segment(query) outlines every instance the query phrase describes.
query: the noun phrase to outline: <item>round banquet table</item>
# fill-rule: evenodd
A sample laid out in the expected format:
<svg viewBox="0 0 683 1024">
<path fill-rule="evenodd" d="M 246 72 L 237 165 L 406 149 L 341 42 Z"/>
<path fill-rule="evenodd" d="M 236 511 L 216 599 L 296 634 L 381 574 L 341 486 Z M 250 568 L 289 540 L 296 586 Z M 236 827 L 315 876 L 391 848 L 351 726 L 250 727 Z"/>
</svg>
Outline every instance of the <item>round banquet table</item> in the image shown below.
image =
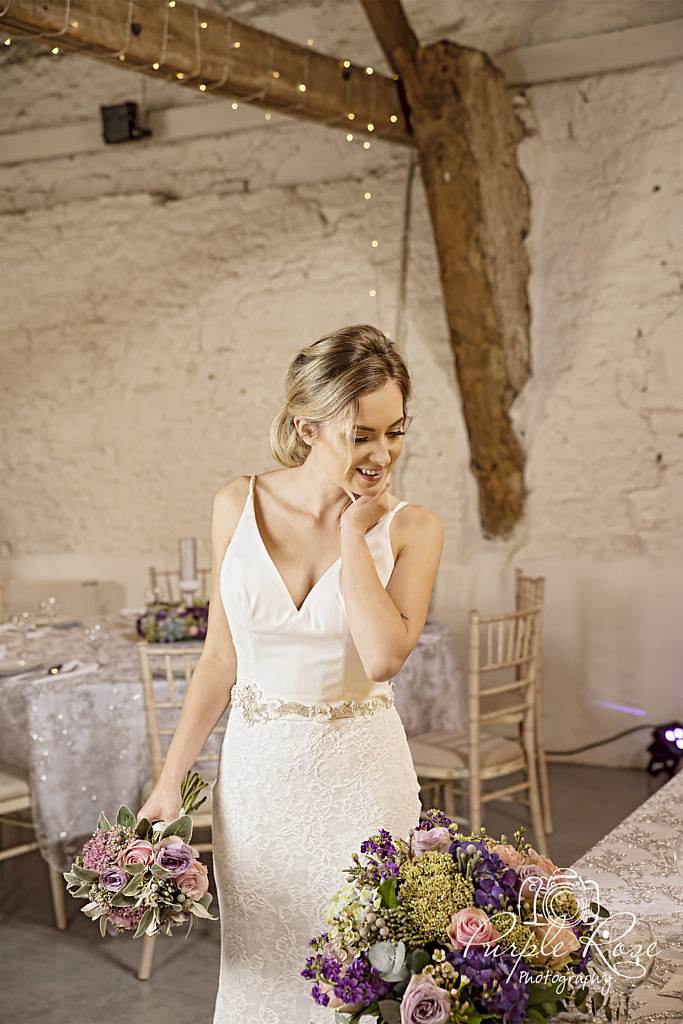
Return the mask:
<svg viewBox="0 0 683 1024">
<path fill-rule="evenodd" d="M 32 792 L 32 816 L 42 856 L 59 870 L 67 870 L 85 838 L 93 831 L 101 810 L 111 819 L 121 803 L 138 810 L 143 786 L 150 774 L 145 714 L 137 636 L 132 622 L 115 615 L 100 618 L 104 634 L 100 659 L 95 658 L 82 626 L 67 629 L 43 628 L 29 638 L 30 650 L 46 666 L 76 658 L 85 662 L 102 661 L 98 668 L 85 674 L 49 678 L 0 676 L 0 767 L 27 780 Z M 445 624 L 428 620 L 417 645 L 393 680 L 396 706 L 409 736 L 437 729 L 464 730 L 465 702 L 461 671 L 452 634 Z M 211 735 L 204 750 L 218 752 L 222 735 Z M 14 633 L 6 628 L 0 635 L 0 643 L 12 644 Z M 206 762 L 196 768 L 207 778 Z M 230 708 L 218 724 L 225 725 Z M 163 679 L 154 684 L 165 687 Z"/>
</svg>

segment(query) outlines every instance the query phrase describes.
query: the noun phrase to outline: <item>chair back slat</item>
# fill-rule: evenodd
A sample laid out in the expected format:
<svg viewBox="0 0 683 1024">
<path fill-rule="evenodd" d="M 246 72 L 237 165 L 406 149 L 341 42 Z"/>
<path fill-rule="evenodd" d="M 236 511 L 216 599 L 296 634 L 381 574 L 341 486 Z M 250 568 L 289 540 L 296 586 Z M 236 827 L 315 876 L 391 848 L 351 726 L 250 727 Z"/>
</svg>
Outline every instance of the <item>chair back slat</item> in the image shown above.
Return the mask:
<svg viewBox="0 0 683 1024">
<path fill-rule="evenodd" d="M 177 722 L 192 675 L 201 654 L 202 644 L 152 644 L 141 640 L 138 645 L 140 659 L 152 777 L 156 783 L 160 775 L 171 738 L 175 733 Z M 220 750 L 220 738 L 225 732 L 225 726 L 217 725 L 211 732 L 204 749 L 196 759 L 197 762 L 218 763 Z M 184 686 L 182 693 L 179 686 L 182 682 Z"/>
</svg>

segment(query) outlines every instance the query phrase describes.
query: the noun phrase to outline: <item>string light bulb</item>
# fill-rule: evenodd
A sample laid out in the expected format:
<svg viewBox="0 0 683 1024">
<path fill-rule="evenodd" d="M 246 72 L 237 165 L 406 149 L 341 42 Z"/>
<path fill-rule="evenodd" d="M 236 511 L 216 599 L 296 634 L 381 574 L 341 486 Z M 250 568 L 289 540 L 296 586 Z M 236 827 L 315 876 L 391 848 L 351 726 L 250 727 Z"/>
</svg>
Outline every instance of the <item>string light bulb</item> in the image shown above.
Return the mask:
<svg viewBox="0 0 683 1024">
<path fill-rule="evenodd" d="M 119 53 L 118 58 L 121 61 L 125 61 L 125 59 L 126 59 L 124 54 L 120 54 Z"/>
<path fill-rule="evenodd" d="M 369 201 L 372 197 L 372 193 L 370 191 L 366 191 L 364 194 L 364 198 Z"/>
<path fill-rule="evenodd" d="M 265 114 L 264 117 L 266 121 L 270 121 L 272 116 L 270 112 L 269 112 Z"/>
<path fill-rule="evenodd" d="M 375 297 L 377 293 L 375 288 L 369 290 L 369 296 L 371 297 Z"/>
<path fill-rule="evenodd" d="M 76 20 L 72 20 L 70 23 L 71 27 L 77 29 L 79 26 L 79 22 Z"/>
<path fill-rule="evenodd" d="M 364 141 L 363 146 L 364 150 L 365 148 L 366 150 L 371 148 L 371 143 L 368 141 Z"/>
<path fill-rule="evenodd" d="M 54 47 L 51 49 L 51 53 L 54 55 L 60 54 L 59 53 L 59 47 Z"/>
<path fill-rule="evenodd" d="M 201 30 L 202 29 L 207 29 L 208 27 L 208 23 L 205 21 L 204 21 L 200 23 Z"/>
<path fill-rule="evenodd" d="M 366 74 L 371 75 L 374 73 L 374 69 L 371 67 L 367 67 L 365 68 Z"/>
<path fill-rule="evenodd" d="M 374 131 L 374 127 L 375 127 L 373 123 L 368 123 L 367 126 L 367 130 L 370 132 Z"/>
<path fill-rule="evenodd" d="M 201 83 L 198 88 L 199 88 L 199 91 L 205 92 L 207 87 L 205 83 Z"/>
<path fill-rule="evenodd" d="M 272 77 L 276 79 L 279 79 L 280 75 L 280 72 L 277 70 L 273 70 L 272 73 Z"/>
<path fill-rule="evenodd" d="M 11 45 L 11 38 L 7 37 L 4 41 L 4 45 L 8 46 Z"/>
<path fill-rule="evenodd" d="M 306 91 L 306 85 L 303 83 L 299 83 L 298 86 L 298 90 L 302 93 Z"/>
<path fill-rule="evenodd" d="M 182 72 L 178 72 L 177 71 L 176 76 L 179 80 L 182 80 L 184 77 L 184 73 Z"/>
<path fill-rule="evenodd" d="M 314 44 L 314 40 L 311 38 L 310 38 L 306 40 L 307 45 L 311 48 Z"/>
<path fill-rule="evenodd" d="M 161 65 L 157 62 L 154 62 L 152 66 L 153 69 L 155 70 L 159 70 L 160 66 Z"/>
<path fill-rule="evenodd" d="M 371 242 L 371 246 L 374 248 L 380 247 L 379 246 L 379 241 L 375 239 L 374 238 Z"/>
<path fill-rule="evenodd" d="M 346 140 L 349 142 L 353 141 L 354 136 L 353 135 L 352 133 L 348 133 L 346 136 Z"/>
<path fill-rule="evenodd" d="M 233 110 L 237 110 L 239 105 L 237 102 L 232 102 L 231 106 Z"/>
<path fill-rule="evenodd" d="M 396 114 L 392 114 L 389 119 L 391 123 L 396 123 L 398 119 L 397 115 Z"/>
<path fill-rule="evenodd" d="M 347 69 L 351 67 L 351 62 L 347 60 L 344 60 L 343 63 L 343 67 Z"/>
<path fill-rule="evenodd" d="M 175 6 L 175 0 L 169 0 L 168 5 L 170 8 L 174 8 Z"/>
<path fill-rule="evenodd" d="M 234 41 L 233 43 L 233 47 L 236 48 L 240 48 L 241 44 L 240 41 Z"/>
<path fill-rule="evenodd" d="M 352 121 L 355 119 L 355 115 L 353 112 L 349 112 L 347 115 L 347 119 Z"/>
</svg>

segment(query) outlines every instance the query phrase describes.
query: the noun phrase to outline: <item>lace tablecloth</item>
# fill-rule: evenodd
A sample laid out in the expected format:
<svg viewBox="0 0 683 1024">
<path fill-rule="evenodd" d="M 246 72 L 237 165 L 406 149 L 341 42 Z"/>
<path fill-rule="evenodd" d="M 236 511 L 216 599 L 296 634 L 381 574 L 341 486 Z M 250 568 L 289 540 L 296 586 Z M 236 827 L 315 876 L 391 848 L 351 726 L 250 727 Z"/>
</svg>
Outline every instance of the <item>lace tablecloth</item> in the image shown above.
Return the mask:
<svg viewBox="0 0 683 1024">
<path fill-rule="evenodd" d="M 660 990 L 673 975 L 683 973 L 683 875 L 675 872 L 674 843 L 683 833 L 683 771 L 672 779 L 572 865 L 584 879 L 597 882 L 600 888 L 601 902 L 612 911 L 628 910 L 650 925 L 659 951 L 650 977 L 632 996 L 629 1018 L 639 1022 L 672 1021 L 683 1022 L 683 999 L 658 994 Z"/>
<path fill-rule="evenodd" d="M 28 679 L 0 676 L 0 766 L 30 782 L 33 801 L 33 818 L 42 855 L 60 870 L 67 870 L 84 837 L 92 832 L 101 809 L 111 818 L 122 803 L 135 810 L 140 807 L 142 786 L 150 774 L 142 687 L 134 627 L 115 616 L 101 620 L 108 637 L 103 643 L 106 663 L 92 674 L 33 683 Z M 421 639 L 394 680 L 396 705 L 409 735 L 439 728 L 463 728 L 465 700 L 454 641 L 447 627 L 437 622 L 426 623 Z M 31 650 L 46 666 L 75 658 L 88 662 L 96 660 L 82 628 L 48 630 L 30 640 Z M 208 749 L 220 741 L 218 734 L 210 738 Z M 5 632 L 0 639 L 7 644 L 12 635 Z M 197 768 L 208 778 L 206 763 Z"/>
</svg>

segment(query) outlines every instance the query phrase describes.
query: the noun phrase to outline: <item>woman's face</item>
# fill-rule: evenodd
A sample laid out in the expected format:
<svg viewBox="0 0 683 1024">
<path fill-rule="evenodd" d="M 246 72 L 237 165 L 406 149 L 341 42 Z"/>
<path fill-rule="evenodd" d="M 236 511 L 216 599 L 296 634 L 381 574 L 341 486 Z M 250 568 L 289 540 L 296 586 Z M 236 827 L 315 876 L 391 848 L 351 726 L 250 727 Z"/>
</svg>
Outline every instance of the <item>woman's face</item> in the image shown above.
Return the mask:
<svg viewBox="0 0 683 1024">
<path fill-rule="evenodd" d="M 403 416 L 403 397 L 399 386 L 393 381 L 389 381 L 379 389 L 359 395 L 358 413 L 353 434 L 352 466 L 346 473 L 347 451 L 344 440 L 338 427 L 331 423 L 324 423 L 317 447 L 323 470 L 343 488 L 357 495 L 373 495 L 384 481 L 388 472 L 392 469 L 401 453 L 405 429 L 410 420 Z"/>
</svg>

